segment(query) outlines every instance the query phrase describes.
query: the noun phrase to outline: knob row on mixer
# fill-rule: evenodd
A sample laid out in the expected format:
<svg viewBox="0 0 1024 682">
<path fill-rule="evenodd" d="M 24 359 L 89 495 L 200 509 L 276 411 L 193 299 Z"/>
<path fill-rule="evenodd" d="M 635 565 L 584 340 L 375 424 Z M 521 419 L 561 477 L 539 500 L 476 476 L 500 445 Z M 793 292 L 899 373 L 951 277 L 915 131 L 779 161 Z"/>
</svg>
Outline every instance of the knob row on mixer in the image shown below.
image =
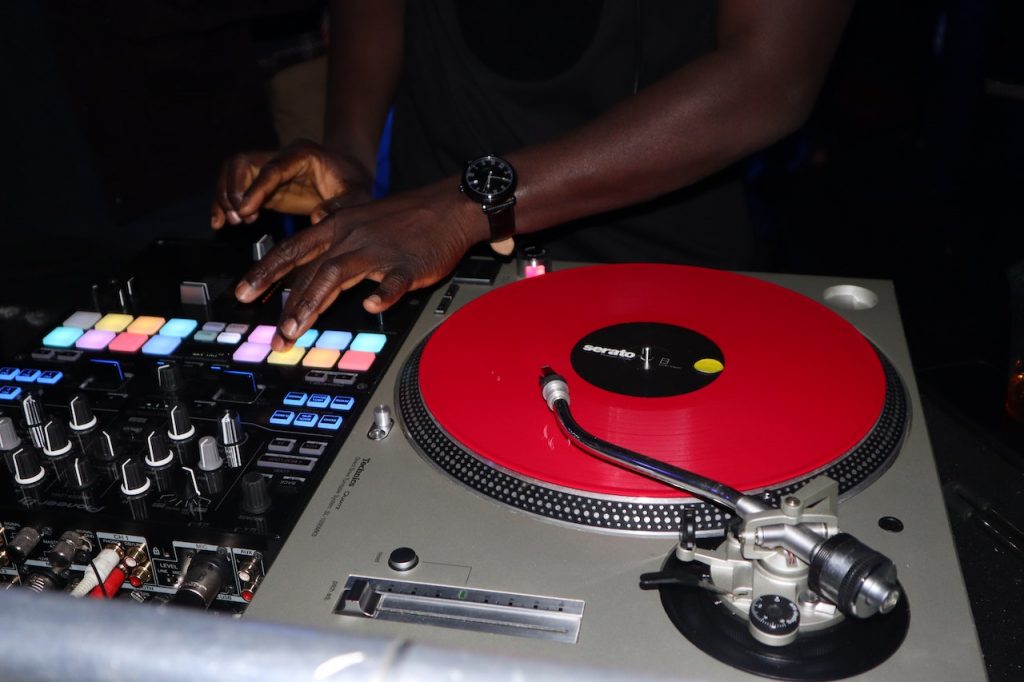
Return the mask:
<svg viewBox="0 0 1024 682">
<path fill-rule="evenodd" d="M 218 437 L 206 436 L 196 438 L 196 430 L 184 406 L 175 404 L 169 409 L 167 430 L 151 430 L 145 438 L 142 457 L 138 457 L 124 447 L 115 432 L 101 428 L 84 395 L 74 395 L 69 406 L 71 422 L 59 417 L 47 415 L 41 403 L 35 396 L 29 395 L 22 402 L 27 438 L 21 438 L 12 417 L 0 417 L 0 452 L 16 483 L 22 487 L 37 486 L 48 473 L 43 461 L 52 461 L 60 479 L 76 490 L 87 488 L 97 480 L 94 464 L 114 467 L 113 474 L 120 482 L 121 493 L 131 497 L 142 495 L 149 490 L 148 471 L 157 474 L 171 468 L 176 461 L 183 465 L 196 464 L 201 472 L 212 474 L 224 468 L 235 469 L 243 465 L 242 448 L 245 438 L 239 414 L 226 409 L 217 421 Z M 216 479 L 207 475 L 203 489 L 205 494 L 217 494 L 221 488 Z M 80 427 L 91 422 L 91 428 Z"/>
</svg>

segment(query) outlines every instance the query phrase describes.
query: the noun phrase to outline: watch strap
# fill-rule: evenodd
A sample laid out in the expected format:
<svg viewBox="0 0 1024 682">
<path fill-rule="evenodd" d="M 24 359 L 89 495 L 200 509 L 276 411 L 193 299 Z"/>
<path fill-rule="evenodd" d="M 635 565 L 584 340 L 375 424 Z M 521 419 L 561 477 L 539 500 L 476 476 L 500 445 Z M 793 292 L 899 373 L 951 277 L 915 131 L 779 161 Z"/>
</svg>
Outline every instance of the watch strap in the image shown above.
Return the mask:
<svg viewBox="0 0 1024 682">
<path fill-rule="evenodd" d="M 480 207 L 488 218 L 490 231 L 490 242 L 496 242 L 501 241 L 513 236 L 515 232 L 515 217 L 514 206 L 516 202 L 515 195 L 498 204 L 484 204 Z"/>
</svg>

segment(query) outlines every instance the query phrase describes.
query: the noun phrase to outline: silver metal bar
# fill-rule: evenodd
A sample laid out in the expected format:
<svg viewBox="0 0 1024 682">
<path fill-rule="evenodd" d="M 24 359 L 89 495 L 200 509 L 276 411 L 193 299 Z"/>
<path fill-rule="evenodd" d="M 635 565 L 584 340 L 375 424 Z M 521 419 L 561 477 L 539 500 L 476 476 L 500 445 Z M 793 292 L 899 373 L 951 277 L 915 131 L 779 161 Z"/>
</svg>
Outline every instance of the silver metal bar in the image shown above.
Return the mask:
<svg viewBox="0 0 1024 682">
<path fill-rule="evenodd" d="M 431 647 L 400 639 L 393 640 L 248 620 L 240 620 L 174 607 L 149 607 L 126 603 L 68 599 L 65 595 L 30 592 L 15 588 L 0 593 L 0 610 L 6 624 L 0 643 L 0 679 L 16 679 L 25 682 L 94 682 L 144 678 L 149 682 L 179 682 L 185 675 L 193 679 L 249 679 L 264 682 L 293 682 L 299 680 L 328 680 L 332 682 L 440 682 L 456 679 L 466 682 L 560 681 L 571 679 L 580 682 L 616 682 L 624 679 L 646 682 L 671 679 L 622 670 L 588 668 Z"/>
</svg>

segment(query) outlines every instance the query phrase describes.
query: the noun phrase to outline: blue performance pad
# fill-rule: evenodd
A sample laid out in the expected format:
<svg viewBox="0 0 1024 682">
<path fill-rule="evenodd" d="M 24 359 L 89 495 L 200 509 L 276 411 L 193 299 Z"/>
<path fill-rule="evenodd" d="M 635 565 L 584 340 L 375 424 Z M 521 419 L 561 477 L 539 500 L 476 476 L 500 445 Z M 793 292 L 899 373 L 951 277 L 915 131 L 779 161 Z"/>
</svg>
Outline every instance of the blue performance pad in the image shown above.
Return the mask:
<svg viewBox="0 0 1024 682">
<path fill-rule="evenodd" d="M 353 397 L 345 396 L 335 396 L 331 402 L 330 407 L 331 410 L 349 411 L 353 407 L 355 400 Z"/>
<path fill-rule="evenodd" d="M 379 353 L 385 345 L 387 338 L 384 334 L 374 333 L 359 333 L 351 343 L 350 350 Z"/>
<path fill-rule="evenodd" d="M 62 348 L 68 348 L 74 345 L 75 341 L 84 334 L 84 330 L 71 327 L 62 326 L 54 329 L 43 339 L 43 346 Z"/>
<path fill-rule="evenodd" d="M 294 426 L 306 428 L 312 428 L 316 426 L 319 418 L 317 414 L 313 413 L 303 412 L 296 415 L 294 422 Z"/>
<path fill-rule="evenodd" d="M 215 343 L 218 335 L 218 332 L 206 330 L 201 330 L 196 333 L 194 338 L 196 342 L 209 343 Z"/>
<path fill-rule="evenodd" d="M 317 330 L 313 329 L 309 329 L 295 341 L 295 346 L 301 348 L 310 348 L 316 340 L 319 334 Z"/>
<path fill-rule="evenodd" d="M 329 414 L 321 416 L 319 423 L 318 428 L 328 430 L 338 430 L 342 424 L 342 417 L 338 415 Z"/>
<path fill-rule="evenodd" d="M 188 337 L 198 326 L 198 321 L 189 319 L 179 318 L 172 318 L 163 325 L 158 333 L 159 335 L 182 338 Z"/>
<path fill-rule="evenodd" d="M 16 381 L 21 382 L 30 383 L 35 382 L 41 373 L 40 370 L 34 369 L 22 369 L 15 378 Z"/>
<path fill-rule="evenodd" d="M 159 334 L 152 337 L 142 346 L 141 351 L 144 355 L 163 356 L 169 355 L 177 349 L 181 342 L 181 338 L 176 336 L 170 336 Z"/>
<path fill-rule="evenodd" d="M 2 367 L 0 370 L 0 380 L 8 381 L 14 379 L 18 374 L 20 370 L 18 368 L 8 367 Z"/>
<path fill-rule="evenodd" d="M 316 342 L 316 347 L 330 349 L 343 350 L 347 348 L 352 339 L 352 333 L 345 331 L 328 330 L 323 332 Z"/>
<path fill-rule="evenodd" d="M 284 410 L 276 410 L 271 416 L 269 420 L 270 423 L 276 425 L 281 425 L 286 426 L 291 424 L 295 418 L 295 412 Z"/>
<path fill-rule="evenodd" d="M 307 398 L 307 394 L 302 392 L 288 392 L 283 399 L 283 404 L 290 406 L 301 406 L 305 405 Z"/>
<path fill-rule="evenodd" d="M 324 394 L 311 394 L 307 402 L 307 406 L 311 408 L 325 409 L 331 404 L 331 396 Z"/>
<path fill-rule="evenodd" d="M 16 400 L 22 392 L 22 388 L 17 386 L 8 385 L 0 387 L 0 400 L 11 401 Z"/>
<path fill-rule="evenodd" d="M 37 378 L 37 383 L 50 385 L 58 383 L 63 377 L 63 373 L 55 370 L 49 370 L 47 371 L 43 371 Z"/>
</svg>

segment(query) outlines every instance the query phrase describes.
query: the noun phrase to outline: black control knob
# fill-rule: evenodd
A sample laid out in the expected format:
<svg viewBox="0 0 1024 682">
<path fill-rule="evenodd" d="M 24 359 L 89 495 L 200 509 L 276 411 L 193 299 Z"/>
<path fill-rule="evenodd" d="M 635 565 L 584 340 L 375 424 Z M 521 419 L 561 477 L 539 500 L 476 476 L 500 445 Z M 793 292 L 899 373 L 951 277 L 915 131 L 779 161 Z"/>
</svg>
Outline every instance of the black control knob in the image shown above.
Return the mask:
<svg viewBox="0 0 1024 682">
<path fill-rule="evenodd" d="M 85 457 L 79 457 L 74 459 L 70 468 L 70 485 L 79 490 L 89 487 L 96 479 L 95 473 L 92 466 Z"/>
<path fill-rule="evenodd" d="M 800 623 L 800 614 L 799 607 L 791 600 L 780 595 L 773 595 L 769 594 L 760 596 L 753 600 L 749 612 L 749 618 L 751 626 L 751 634 L 760 641 L 767 644 L 786 644 L 795 639 Z"/>
<path fill-rule="evenodd" d="M 111 435 L 108 431 L 104 430 L 100 432 L 100 449 L 98 453 L 99 459 L 107 462 L 111 462 L 117 459 L 118 455 L 118 448 L 116 443 Z"/>
<path fill-rule="evenodd" d="M 35 485 L 45 477 L 45 470 L 40 463 L 38 454 L 33 447 L 26 445 L 13 452 L 12 459 L 13 475 L 16 483 L 23 486 Z"/>
<path fill-rule="evenodd" d="M 220 469 L 223 465 L 224 461 L 220 453 L 216 439 L 211 436 L 203 436 L 199 441 L 199 458 L 198 467 L 200 470 L 208 472 Z"/>
<path fill-rule="evenodd" d="M 42 448 L 44 444 L 43 427 L 46 417 L 46 413 L 43 405 L 39 399 L 34 395 L 30 393 L 22 399 L 21 404 L 23 414 L 30 438 L 33 444 L 37 448 Z"/>
<path fill-rule="evenodd" d="M 77 431 L 87 431 L 97 425 L 97 419 L 92 410 L 90 403 L 84 394 L 76 394 L 71 399 L 69 403 L 70 415 L 69 425 L 72 430 Z"/>
<path fill-rule="evenodd" d="M 43 428 L 44 445 L 43 446 L 43 453 L 49 457 L 60 457 L 69 453 L 72 447 L 64 426 L 62 422 L 55 418 L 47 420 Z"/>
<path fill-rule="evenodd" d="M 270 508 L 272 502 L 270 494 L 269 484 L 264 476 L 258 472 L 247 472 L 242 478 L 241 483 L 242 498 L 241 505 L 243 511 L 250 514 L 262 514 Z"/>
<path fill-rule="evenodd" d="M 242 451 L 241 447 L 244 437 L 240 416 L 234 410 L 225 410 L 218 421 L 218 429 L 221 443 L 224 450 L 226 463 L 229 468 L 237 468 L 242 466 Z"/>
<path fill-rule="evenodd" d="M 184 387 L 184 381 L 182 377 L 180 369 L 177 365 L 168 363 L 157 366 L 157 378 L 160 388 L 166 393 L 174 393 Z"/>
<path fill-rule="evenodd" d="M 170 464 L 173 460 L 173 455 L 168 448 L 163 438 L 162 434 L 156 431 L 150 431 L 146 438 L 147 450 L 145 460 L 145 464 L 152 468 L 161 468 Z"/>
<path fill-rule="evenodd" d="M 131 497 L 141 495 L 147 492 L 151 486 L 151 482 L 146 476 L 143 468 L 140 462 L 131 458 L 127 458 L 120 463 L 119 470 L 121 481 L 121 492 L 125 495 Z"/>
<path fill-rule="evenodd" d="M 184 405 L 180 404 L 175 404 L 170 408 L 169 415 L 169 427 L 167 432 L 169 437 L 173 440 L 178 441 L 189 439 L 195 435 L 195 428 L 191 421 L 190 415 Z"/>
</svg>

